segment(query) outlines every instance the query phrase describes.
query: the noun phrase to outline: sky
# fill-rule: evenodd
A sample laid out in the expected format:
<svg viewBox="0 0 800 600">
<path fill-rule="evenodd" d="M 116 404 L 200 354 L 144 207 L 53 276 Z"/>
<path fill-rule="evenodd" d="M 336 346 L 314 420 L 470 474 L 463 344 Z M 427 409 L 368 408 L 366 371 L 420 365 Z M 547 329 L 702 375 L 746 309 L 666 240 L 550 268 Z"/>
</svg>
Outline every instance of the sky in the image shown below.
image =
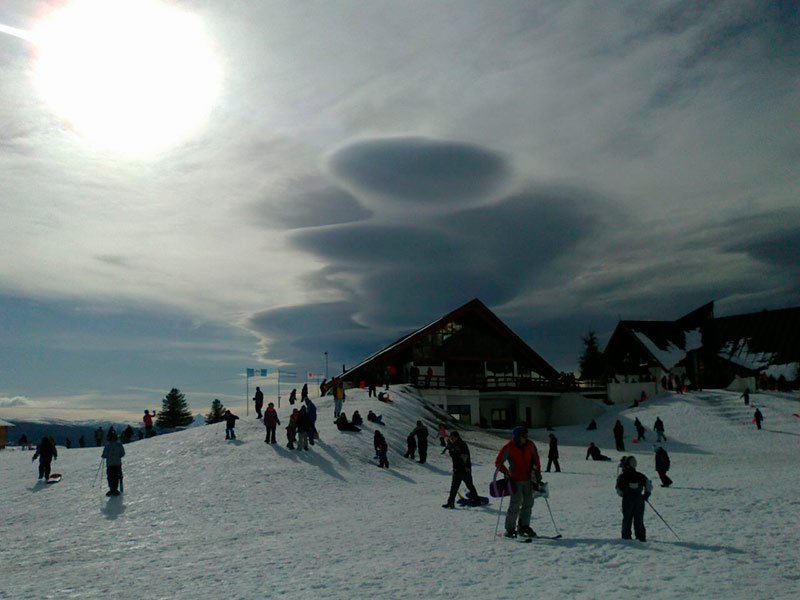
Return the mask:
<svg viewBox="0 0 800 600">
<path fill-rule="evenodd" d="M 0 512 L 3 516 L 3 593 L 9 598 L 172 598 L 183 600 L 271 598 L 361 600 L 570 598 L 579 600 L 645 598 L 660 600 L 755 599 L 795 600 L 800 576 L 800 547 L 797 543 L 797 479 L 798 394 L 754 393 L 750 401 L 764 413 L 763 429 L 757 430 L 738 392 L 719 390 L 654 396 L 637 408 L 603 406 L 596 431 L 586 431 L 584 423 L 557 427 L 560 472 L 542 472 L 550 497 L 533 501 L 530 524 L 540 537 L 525 545 L 494 536 L 503 530 L 508 498 L 490 498 L 488 506 L 444 510 L 452 475 L 452 459 L 430 438 L 425 465 L 404 457 L 407 435 L 421 419 L 433 438 L 437 419 L 414 392 L 397 386 L 390 405 L 368 398 L 365 390 L 349 390 L 343 407 L 348 416 L 374 409 L 384 416 L 385 427 L 365 421 L 362 432 L 339 432 L 332 422 L 332 396 L 317 400 L 319 441 L 307 450 L 289 450 L 281 427 L 272 446 L 264 443 L 264 426 L 252 416 L 236 421 L 236 441 L 225 441 L 224 422 L 126 444 L 122 495 L 109 498 L 104 473 L 99 473 L 101 448 L 60 448 L 51 469 L 64 477 L 52 486 L 39 481 L 33 453 L 12 445 L 0 453 Z M 644 511 L 646 542 L 621 539 L 621 501 L 615 492 L 618 462 L 624 455 L 637 457 L 637 470 L 653 481 L 653 492 Z M 467 429 L 460 434 L 469 447 L 474 484 L 479 495 L 487 495 L 497 453 L 508 440 L 508 432 Z M 655 470 L 652 425 L 658 416 L 664 422 L 672 485 L 663 489 Z M 372 433 L 378 427 L 388 443 L 389 469 L 377 468 Z M 614 450 L 612 427 L 617 418 L 625 425 L 625 452 Z M 549 431 L 536 428 L 529 433 L 544 461 Z M 610 461 L 585 460 L 587 446 L 593 440 Z M 646 426 L 645 441 L 634 443 L 636 417 Z M 285 404 L 277 412 L 285 425 L 291 407 Z"/>
<path fill-rule="evenodd" d="M 0 240 L 0 408 L 6 416 L 39 411 L 75 415 L 156 408 L 172 386 L 183 390 L 194 412 L 206 411 L 214 398 L 243 403 L 257 383 L 276 397 L 278 369 L 298 374 L 280 384 L 301 386 L 306 374 L 335 373 L 475 297 L 481 299 L 557 370 L 576 371 L 582 337 L 592 328 L 604 344 L 619 319 L 674 319 L 713 299 L 719 316 L 800 304 L 799 124 L 800 20 L 797 3 L 756 1 L 568 3 L 556 1 L 486 2 L 210 2 L 133 3 L 153 11 L 139 16 L 126 0 L 77 2 L 76 17 L 60 30 L 51 24 L 66 3 L 11 0 L 0 6 Z M 244 381 L 246 367 L 269 369 L 268 379 Z"/>
</svg>

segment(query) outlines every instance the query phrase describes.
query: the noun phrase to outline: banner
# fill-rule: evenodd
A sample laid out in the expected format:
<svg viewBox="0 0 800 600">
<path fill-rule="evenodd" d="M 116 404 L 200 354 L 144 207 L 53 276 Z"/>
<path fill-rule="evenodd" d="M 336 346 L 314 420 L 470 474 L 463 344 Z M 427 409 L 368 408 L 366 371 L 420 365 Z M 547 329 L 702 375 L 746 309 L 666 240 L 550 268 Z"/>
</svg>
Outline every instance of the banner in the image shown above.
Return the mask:
<svg viewBox="0 0 800 600">
<path fill-rule="evenodd" d="M 266 377 L 267 375 L 267 369 L 260 369 L 246 368 L 246 377 L 253 377 L 257 376 Z"/>
</svg>

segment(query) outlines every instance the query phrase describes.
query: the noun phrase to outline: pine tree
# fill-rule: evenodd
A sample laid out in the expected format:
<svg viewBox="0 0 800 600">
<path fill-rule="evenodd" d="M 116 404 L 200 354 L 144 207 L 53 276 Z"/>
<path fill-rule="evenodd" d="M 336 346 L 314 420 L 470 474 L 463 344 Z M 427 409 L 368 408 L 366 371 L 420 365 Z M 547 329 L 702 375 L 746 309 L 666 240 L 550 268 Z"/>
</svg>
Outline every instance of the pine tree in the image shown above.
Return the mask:
<svg viewBox="0 0 800 600">
<path fill-rule="evenodd" d="M 187 426 L 193 422 L 193 418 L 184 395 L 177 388 L 172 388 L 162 402 L 162 408 L 157 417 L 156 425 L 160 428 L 170 429 L 183 426 Z"/>
<path fill-rule="evenodd" d="M 603 355 L 599 348 L 598 341 L 594 331 L 590 330 L 587 335 L 582 338 L 584 349 L 580 359 L 580 363 L 581 379 L 588 380 L 600 380 L 604 379 L 605 373 L 605 360 Z"/>
<path fill-rule="evenodd" d="M 224 414 L 225 408 L 219 399 L 214 399 L 211 405 L 211 409 L 209 413 L 205 416 L 205 424 L 211 424 L 220 422 L 224 420 Z"/>
</svg>

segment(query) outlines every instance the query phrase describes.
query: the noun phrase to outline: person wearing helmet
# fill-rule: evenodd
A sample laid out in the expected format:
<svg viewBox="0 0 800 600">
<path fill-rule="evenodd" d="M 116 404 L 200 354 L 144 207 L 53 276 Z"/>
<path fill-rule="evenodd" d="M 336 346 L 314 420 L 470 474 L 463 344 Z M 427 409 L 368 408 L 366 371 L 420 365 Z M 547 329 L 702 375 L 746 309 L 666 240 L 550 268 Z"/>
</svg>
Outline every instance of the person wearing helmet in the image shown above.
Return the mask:
<svg viewBox="0 0 800 600">
<path fill-rule="evenodd" d="M 532 537 L 536 535 L 530 526 L 530 519 L 534 500 L 532 491 L 538 491 L 541 480 L 541 466 L 538 451 L 533 441 L 529 440 L 527 427 L 517 426 L 512 431 L 512 439 L 503 446 L 496 457 L 495 462 L 496 468 L 514 482 L 516 490 L 512 495 L 505 521 L 506 537 L 514 537 L 518 534 L 525 537 Z"/>
<path fill-rule="evenodd" d="M 636 470 L 637 462 L 634 456 L 626 456 L 621 459 L 619 468 L 621 473 L 617 476 L 616 487 L 617 494 L 622 498 L 622 522 L 621 535 L 622 539 L 631 539 L 631 527 L 632 521 L 636 539 L 642 542 L 646 542 L 646 530 L 643 519 L 645 504 L 653 490 L 652 482 L 646 476 Z"/>
</svg>

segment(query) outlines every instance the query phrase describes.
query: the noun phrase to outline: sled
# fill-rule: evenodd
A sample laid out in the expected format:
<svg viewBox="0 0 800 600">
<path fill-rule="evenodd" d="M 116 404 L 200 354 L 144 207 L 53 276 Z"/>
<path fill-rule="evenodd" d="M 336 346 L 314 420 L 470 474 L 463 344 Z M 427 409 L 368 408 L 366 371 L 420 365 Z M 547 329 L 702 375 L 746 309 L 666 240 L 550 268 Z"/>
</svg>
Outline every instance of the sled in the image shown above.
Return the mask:
<svg viewBox="0 0 800 600">
<path fill-rule="evenodd" d="M 46 481 L 47 484 L 51 484 L 60 482 L 62 479 L 62 475 L 59 473 L 52 473 L 48 478 Z"/>
</svg>

